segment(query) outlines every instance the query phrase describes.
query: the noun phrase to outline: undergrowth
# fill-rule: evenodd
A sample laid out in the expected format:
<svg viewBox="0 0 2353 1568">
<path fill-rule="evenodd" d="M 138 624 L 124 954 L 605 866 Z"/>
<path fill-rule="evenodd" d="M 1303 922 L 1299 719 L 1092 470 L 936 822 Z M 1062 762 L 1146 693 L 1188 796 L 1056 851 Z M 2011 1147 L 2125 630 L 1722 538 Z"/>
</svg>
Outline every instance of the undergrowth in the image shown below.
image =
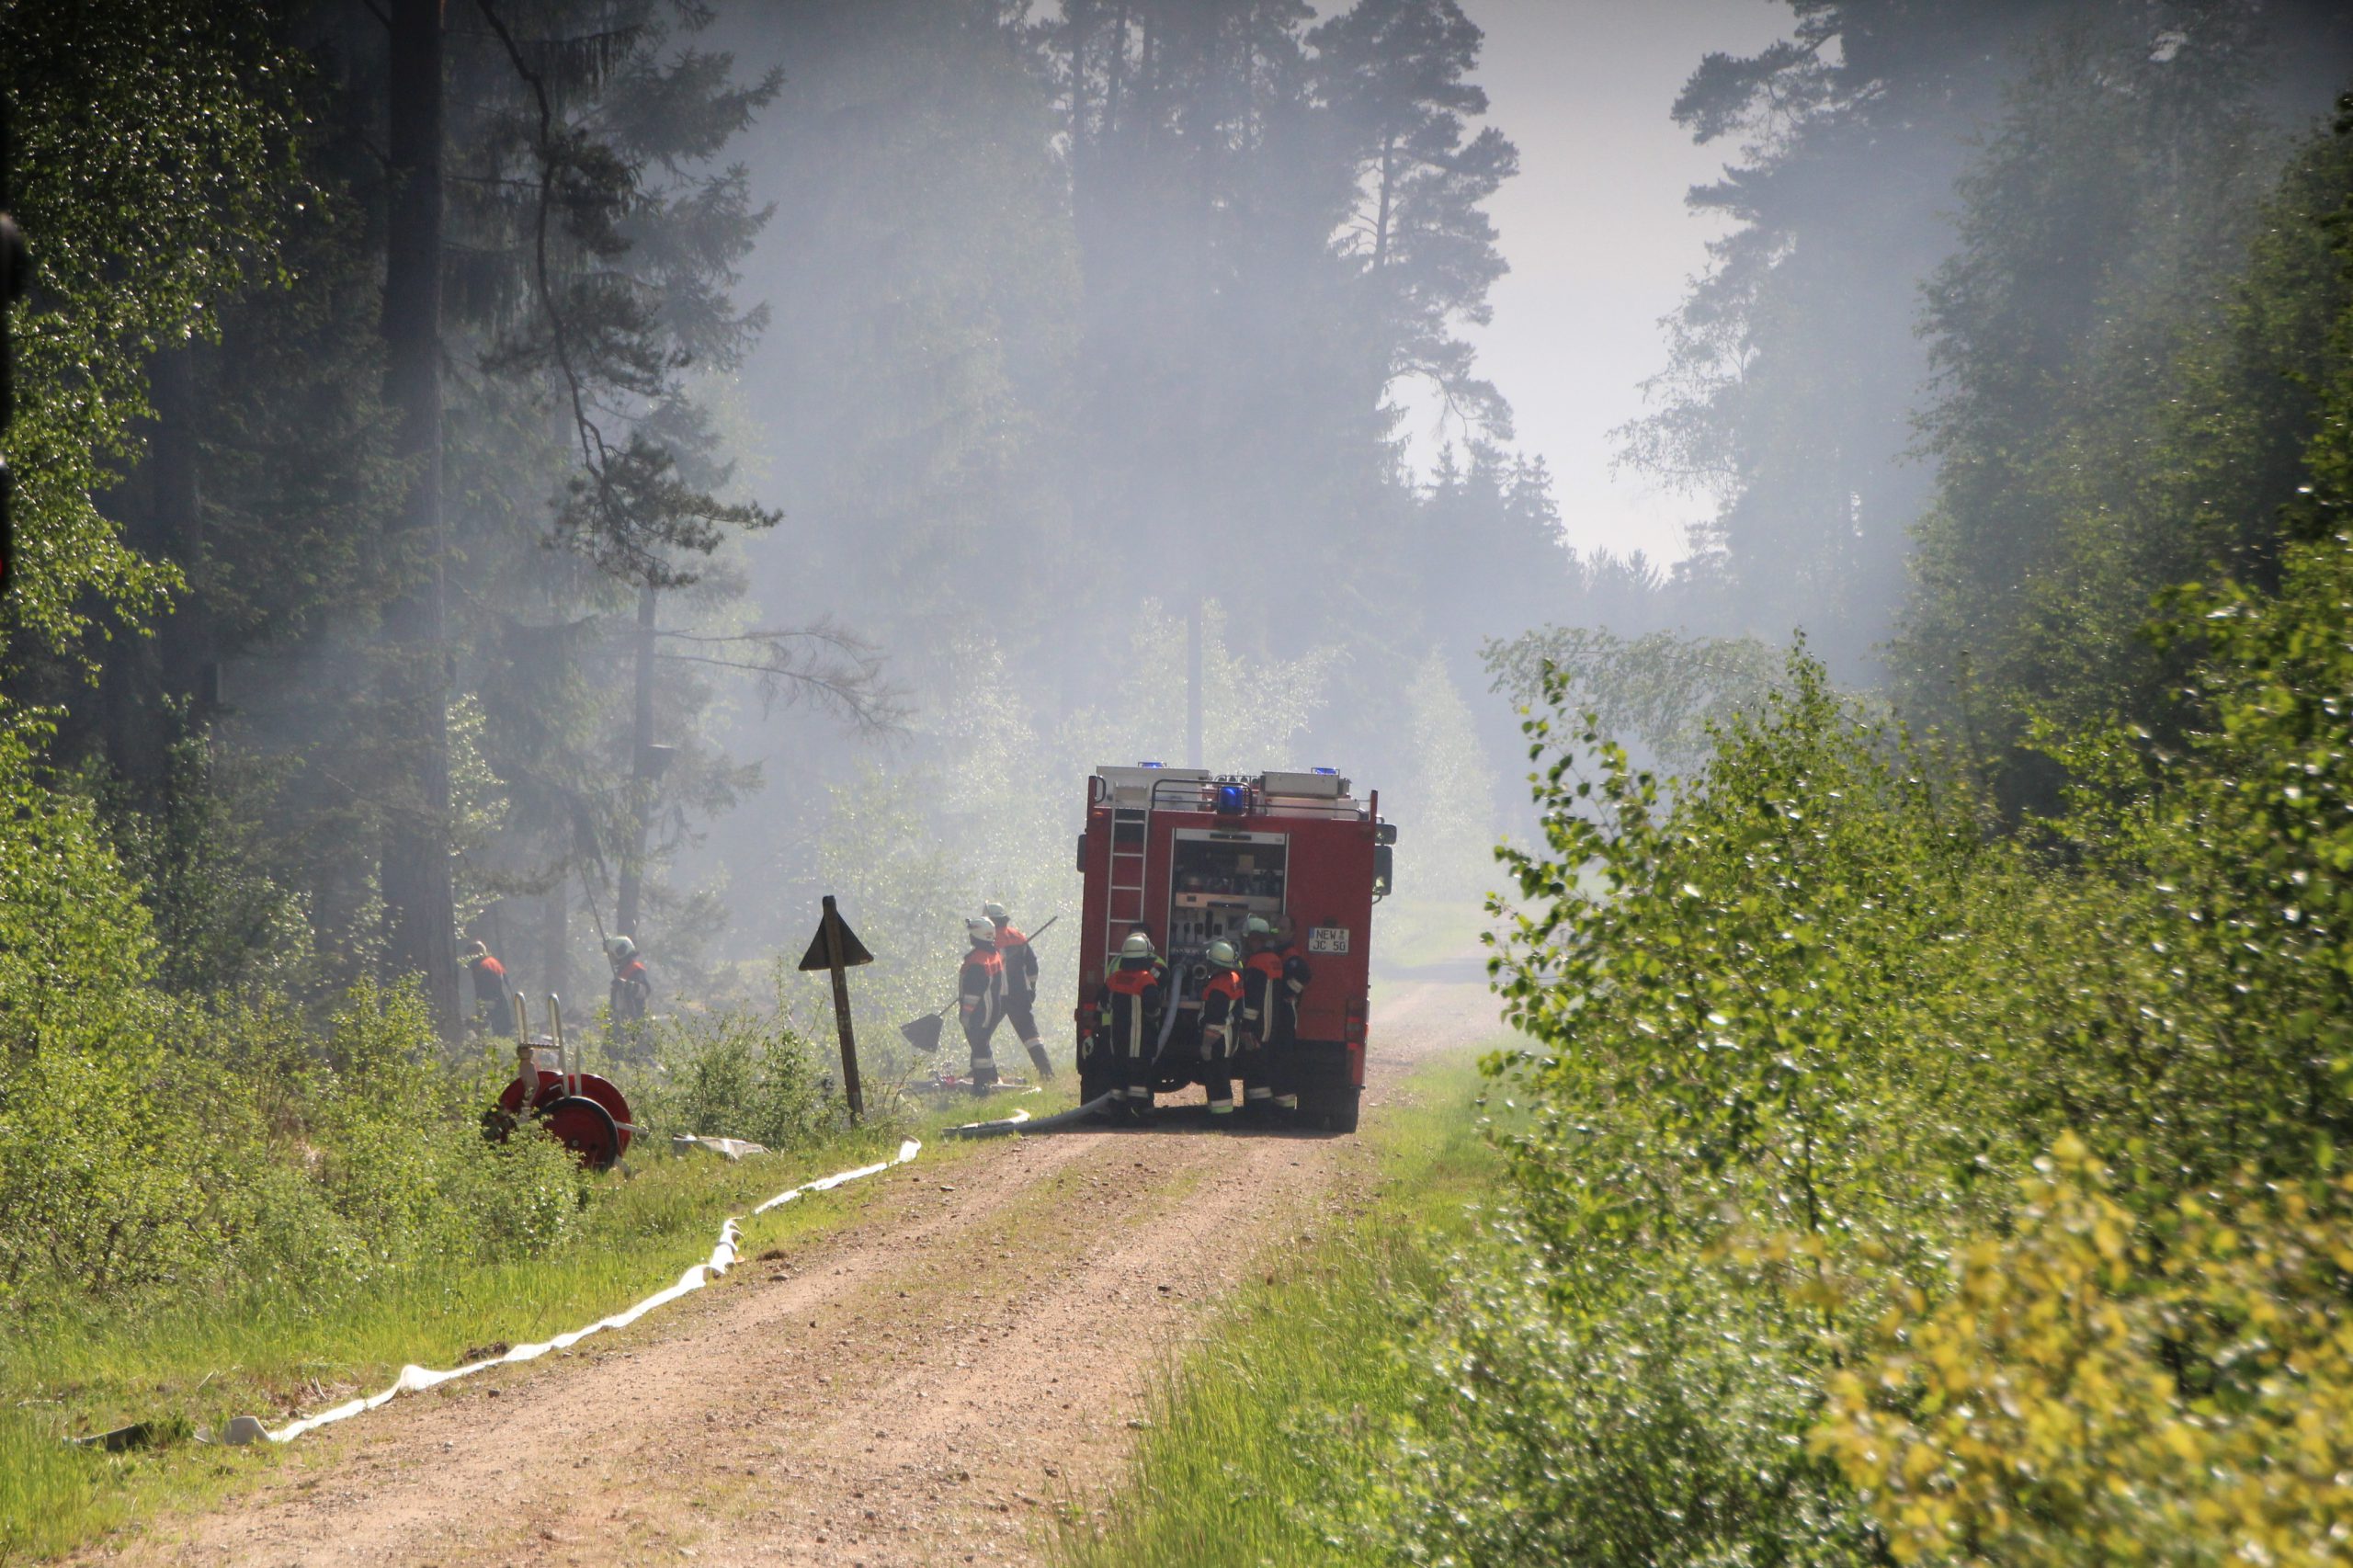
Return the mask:
<svg viewBox="0 0 2353 1568">
<path fill-rule="evenodd" d="M 228 1450 L 193 1441 L 233 1415 L 255 1414 L 272 1425 L 386 1386 L 406 1362 L 438 1367 L 583 1326 L 656 1290 L 707 1256 L 724 1219 L 812 1176 L 886 1158 L 907 1134 L 924 1138 L 926 1171 L 956 1162 L 966 1146 L 940 1142 L 938 1129 L 976 1114 L 967 1102 L 927 1110 L 881 1090 L 858 1130 L 821 1091 L 822 1065 L 801 1045 L 739 1018 L 673 1032 L 631 1077 L 639 1114 L 664 1129 L 766 1134 L 779 1152 L 730 1164 L 704 1154 L 674 1157 L 663 1137 L 640 1142 L 625 1172 L 585 1176 L 552 1141 L 519 1137 L 502 1149 L 484 1143 L 472 1119 L 490 1083 L 408 1056 L 390 1072 L 446 1091 L 448 1105 L 408 1105 L 421 1121 L 370 1123 L 365 1142 L 347 1119 L 306 1167 L 280 1158 L 250 1174 L 256 1211 L 274 1203 L 308 1221 L 269 1240 L 241 1239 L 232 1258 L 135 1290 L 21 1292 L 0 1335 L 0 1560 L 50 1556 L 130 1523 L 249 1484 L 277 1461 L 271 1446 Z M 844 1221 L 863 1210 L 878 1185 L 860 1183 L 747 1222 L 745 1256 Z M 141 1448 L 115 1455 L 66 1446 L 63 1438 L 136 1423 L 150 1428 Z M 377 1020 L 406 1016 L 395 1002 L 374 1006 Z M 356 1184 L 370 1201 L 357 1204 L 335 1184 Z M 385 1199 L 415 1188 L 414 1203 Z"/>
</svg>

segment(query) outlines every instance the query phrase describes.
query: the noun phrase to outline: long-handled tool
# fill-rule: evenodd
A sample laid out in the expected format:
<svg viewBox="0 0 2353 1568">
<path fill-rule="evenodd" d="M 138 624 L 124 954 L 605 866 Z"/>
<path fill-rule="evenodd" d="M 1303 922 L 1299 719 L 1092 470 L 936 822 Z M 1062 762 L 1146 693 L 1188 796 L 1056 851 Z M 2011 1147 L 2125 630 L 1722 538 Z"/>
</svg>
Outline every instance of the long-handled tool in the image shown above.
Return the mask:
<svg viewBox="0 0 2353 1568">
<path fill-rule="evenodd" d="M 946 1012 L 957 1006 L 961 997 L 951 997 L 950 1002 L 940 1008 L 899 1027 L 901 1034 L 918 1053 L 928 1056 L 938 1052 Z M 1026 938 L 1032 945 L 1057 923 L 1060 917 L 1057 914 Z"/>
</svg>

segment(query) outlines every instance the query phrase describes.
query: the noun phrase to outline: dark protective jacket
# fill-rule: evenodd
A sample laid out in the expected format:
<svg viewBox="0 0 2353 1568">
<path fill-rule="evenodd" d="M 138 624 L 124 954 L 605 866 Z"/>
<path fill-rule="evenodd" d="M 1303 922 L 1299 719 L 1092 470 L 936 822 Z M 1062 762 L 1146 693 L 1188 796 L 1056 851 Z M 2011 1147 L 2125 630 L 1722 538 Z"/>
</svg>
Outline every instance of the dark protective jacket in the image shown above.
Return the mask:
<svg viewBox="0 0 2353 1568">
<path fill-rule="evenodd" d="M 1200 1002 L 1199 1025 L 1204 1056 L 1214 1059 L 1233 1055 L 1235 1049 L 1234 1034 L 1244 998 L 1244 985 L 1239 972 L 1216 969 L 1205 983 Z"/>
<path fill-rule="evenodd" d="M 468 965 L 472 974 L 477 1009 L 487 1009 L 494 1022 L 506 1024 L 509 1014 L 508 984 L 504 968 L 494 957 L 486 955 L 472 961 Z"/>
<path fill-rule="evenodd" d="M 1163 992 L 1159 978 L 1160 967 L 1155 959 L 1124 960 L 1106 979 L 1098 1004 L 1104 1036 L 1114 1057 L 1149 1057 L 1157 1050 Z"/>
<path fill-rule="evenodd" d="M 1007 994 L 1026 1001 L 1034 999 L 1038 985 L 1039 964 L 1027 935 L 1009 923 L 998 928 L 995 934 L 995 947 L 1004 967 Z"/>
<path fill-rule="evenodd" d="M 644 1017 L 650 998 L 650 982 L 646 967 L 642 960 L 632 957 L 615 972 L 610 994 L 612 1017 L 619 1022 L 637 1022 Z"/>
<path fill-rule="evenodd" d="M 992 947 L 972 947 L 967 951 L 960 973 L 959 1011 L 967 1036 L 984 1036 L 1003 1017 L 1006 998 L 1006 965 L 998 949 Z"/>
<path fill-rule="evenodd" d="M 1299 1002 L 1312 978 L 1312 970 L 1295 948 L 1282 950 L 1262 949 L 1246 958 L 1244 973 L 1244 1024 L 1264 1041 L 1285 1045 L 1298 1039 Z"/>
</svg>

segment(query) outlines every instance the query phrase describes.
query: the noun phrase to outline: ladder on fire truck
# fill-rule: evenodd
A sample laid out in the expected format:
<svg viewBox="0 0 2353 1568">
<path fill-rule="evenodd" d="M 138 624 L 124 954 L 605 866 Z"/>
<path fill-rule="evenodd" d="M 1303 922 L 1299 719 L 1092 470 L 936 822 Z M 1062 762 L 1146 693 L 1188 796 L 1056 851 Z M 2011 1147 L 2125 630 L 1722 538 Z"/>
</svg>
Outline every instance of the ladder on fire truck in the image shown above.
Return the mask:
<svg viewBox="0 0 2353 1568">
<path fill-rule="evenodd" d="M 1146 885 L 1152 820 L 1160 792 L 1166 788 L 1182 804 L 1198 808 L 1202 784 L 1190 775 L 1176 779 L 1153 779 L 1142 806 L 1120 803 L 1115 792 L 1112 801 L 1112 828 L 1107 891 L 1104 949 L 1107 958 L 1116 956 L 1127 932 L 1147 920 Z M 1167 940 L 1167 933 L 1154 932 L 1155 942 Z"/>
<path fill-rule="evenodd" d="M 1145 918 L 1147 870 L 1152 806 L 1149 794 L 1142 807 L 1120 804 L 1115 799 L 1112 809 L 1104 950 L 1107 960 L 1116 956 L 1126 933 Z"/>
</svg>

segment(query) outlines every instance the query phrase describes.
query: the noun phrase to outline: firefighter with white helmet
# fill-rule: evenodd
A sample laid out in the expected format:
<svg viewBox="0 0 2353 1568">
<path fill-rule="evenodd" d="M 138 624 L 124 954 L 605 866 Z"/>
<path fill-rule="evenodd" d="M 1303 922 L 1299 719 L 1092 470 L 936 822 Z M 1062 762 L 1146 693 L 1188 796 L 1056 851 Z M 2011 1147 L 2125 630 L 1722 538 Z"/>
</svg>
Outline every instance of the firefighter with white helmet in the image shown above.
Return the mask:
<svg viewBox="0 0 2353 1568">
<path fill-rule="evenodd" d="M 1244 988 L 1240 973 L 1241 960 L 1232 944 L 1222 938 L 1211 941 L 1203 952 L 1208 971 L 1200 996 L 1199 1032 L 1209 1112 L 1213 1120 L 1231 1118 L 1233 1111 L 1232 1062 L 1235 1054 Z"/>
<path fill-rule="evenodd" d="M 1013 1027 L 1041 1079 L 1051 1078 L 1054 1073 L 1034 1017 L 1034 1007 L 1040 967 L 1028 936 L 1012 924 L 1009 910 L 1003 903 L 992 900 L 983 904 L 983 915 L 993 927 L 995 944 L 1003 962 L 1006 989 L 1005 1016 Z"/>
<path fill-rule="evenodd" d="M 960 971 L 959 996 L 960 1019 L 970 1049 L 970 1075 L 976 1091 L 999 1081 L 990 1040 L 995 1028 L 1005 1014 L 1006 992 L 1005 964 L 997 946 L 995 927 L 984 918 L 966 921 L 969 946 Z"/>
<path fill-rule="evenodd" d="M 1124 938 L 1116 964 L 1105 979 L 1098 999 L 1098 1039 L 1110 1056 L 1115 1085 L 1111 1092 L 1113 1114 L 1129 1120 L 1146 1121 L 1154 1115 L 1156 1058 L 1163 1003 L 1162 967 L 1149 935 L 1139 929 Z"/>
<path fill-rule="evenodd" d="M 650 982 L 645 965 L 631 937 L 618 934 L 609 939 L 605 946 L 613 974 L 609 996 L 610 1015 L 616 1025 L 632 1028 L 643 1022 L 650 1000 Z"/>
</svg>

